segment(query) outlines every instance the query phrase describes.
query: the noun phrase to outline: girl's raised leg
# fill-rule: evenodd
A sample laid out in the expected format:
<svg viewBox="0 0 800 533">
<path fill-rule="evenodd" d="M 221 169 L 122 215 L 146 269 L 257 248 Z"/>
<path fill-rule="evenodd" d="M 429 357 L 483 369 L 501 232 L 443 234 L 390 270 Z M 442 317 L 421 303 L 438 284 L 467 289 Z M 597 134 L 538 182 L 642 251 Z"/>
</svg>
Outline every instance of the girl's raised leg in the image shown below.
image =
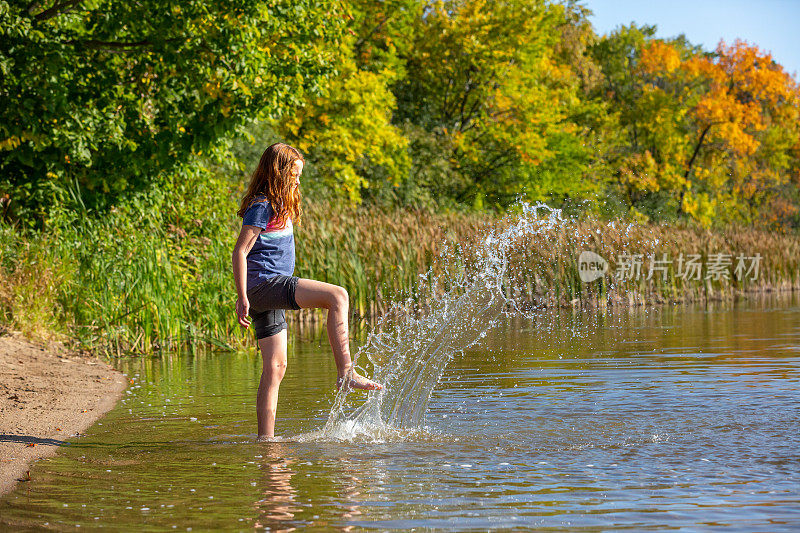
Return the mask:
<svg viewBox="0 0 800 533">
<path fill-rule="evenodd" d="M 349 375 L 350 387 L 368 390 L 381 389 L 381 385 L 358 374 L 354 371 L 349 374 L 352 365 L 349 343 L 349 297 L 347 291 L 339 286 L 314 280 L 300 278 L 295 291 L 295 300 L 301 308 L 323 308 L 328 310 L 327 321 L 327 331 L 329 340 L 337 366 L 338 375 L 337 388 Z"/>
<path fill-rule="evenodd" d="M 258 427 L 258 440 L 273 439 L 279 388 L 287 367 L 287 330 L 285 329 L 277 334 L 257 340 L 262 353 L 263 367 L 257 394 L 257 403 L 256 407 Z"/>
</svg>

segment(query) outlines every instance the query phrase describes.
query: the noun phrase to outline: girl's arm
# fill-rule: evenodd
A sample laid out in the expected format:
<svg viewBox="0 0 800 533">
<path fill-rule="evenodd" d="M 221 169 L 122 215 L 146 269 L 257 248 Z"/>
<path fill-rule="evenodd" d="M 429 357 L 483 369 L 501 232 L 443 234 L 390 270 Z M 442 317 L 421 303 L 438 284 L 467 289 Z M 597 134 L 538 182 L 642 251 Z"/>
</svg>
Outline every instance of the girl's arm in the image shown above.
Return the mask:
<svg viewBox="0 0 800 533">
<path fill-rule="evenodd" d="M 233 251 L 232 260 L 234 279 L 237 297 L 236 309 L 239 323 L 245 328 L 249 327 L 250 321 L 247 317 L 249 310 L 249 302 L 246 294 L 247 290 L 246 284 L 247 270 L 246 258 L 262 229 L 256 226 L 247 225 L 243 225 Z"/>
</svg>

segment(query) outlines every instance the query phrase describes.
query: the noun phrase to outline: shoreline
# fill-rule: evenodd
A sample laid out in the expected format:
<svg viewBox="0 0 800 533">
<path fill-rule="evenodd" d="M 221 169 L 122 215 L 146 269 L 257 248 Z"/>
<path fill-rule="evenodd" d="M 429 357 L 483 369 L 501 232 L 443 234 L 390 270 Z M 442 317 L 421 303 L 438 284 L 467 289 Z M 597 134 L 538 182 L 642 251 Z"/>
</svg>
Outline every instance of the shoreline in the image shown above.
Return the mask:
<svg viewBox="0 0 800 533">
<path fill-rule="evenodd" d="M 77 437 L 114 407 L 121 397 L 128 379 L 120 372 L 99 359 L 69 352 L 56 343 L 46 347 L 28 341 L 17 335 L 0 335 L 0 496 L 7 494 L 21 482 L 30 481 L 29 468 L 31 463 L 38 459 L 54 455 L 66 441 Z"/>
</svg>

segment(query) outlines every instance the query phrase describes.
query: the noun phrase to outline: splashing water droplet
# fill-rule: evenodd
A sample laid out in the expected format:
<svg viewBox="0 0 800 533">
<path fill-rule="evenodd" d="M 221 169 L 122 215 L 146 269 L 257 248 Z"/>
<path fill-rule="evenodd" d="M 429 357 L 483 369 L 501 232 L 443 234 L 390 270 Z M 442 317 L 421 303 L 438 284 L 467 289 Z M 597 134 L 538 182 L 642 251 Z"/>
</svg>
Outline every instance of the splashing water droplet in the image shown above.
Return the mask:
<svg viewBox="0 0 800 533">
<path fill-rule="evenodd" d="M 449 361 L 481 340 L 499 321 L 503 314 L 519 314 L 529 317 L 530 307 L 525 308 L 515 295 L 514 287 L 507 284 L 511 254 L 530 240 L 552 238 L 553 231 L 563 225 L 561 211 L 540 203 L 536 204 L 520 203 L 521 214 L 505 218 L 501 230 L 491 231 L 488 236 L 472 245 L 445 246 L 438 258 L 438 274 L 432 269 L 420 276 L 418 284 L 408 297 L 397 300 L 375 324 L 365 343 L 354 356 L 354 363 L 365 356 L 374 366 L 373 379 L 385 385 L 382 390 L 369 392 L 367 400 L 357 407 L 348 406 L 351 390 L 346 387 L 339 391 L 323 431 L 312 434 L 315 440 L 352 440 L 360 438 L 372 439 L 419 427 L 421 423 L 433 389 L 441 377 Z M 517 263 L 510 265 L 514 269 L 525 268 Z"/>
</svg>

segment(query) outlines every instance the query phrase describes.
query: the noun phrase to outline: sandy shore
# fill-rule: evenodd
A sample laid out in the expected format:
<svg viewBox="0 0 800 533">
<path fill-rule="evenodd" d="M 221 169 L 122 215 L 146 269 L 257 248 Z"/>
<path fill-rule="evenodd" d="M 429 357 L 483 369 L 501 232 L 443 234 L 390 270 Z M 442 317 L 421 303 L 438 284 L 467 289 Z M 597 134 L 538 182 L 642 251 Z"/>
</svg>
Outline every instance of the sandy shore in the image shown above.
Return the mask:
<svg viewBox="0 0 800 533">
<path fill-rule="evenodd" d="M 17 482 L 26 480 L 30 461 L 53 454 L 64 441 L 78 435 L 113 407 L 120 397 L 126 385 L 125 376 L 105 363 L 96 359 L 66 353 L 62 350 L 40 347 L 13 336 L 1 336 L 0 341 L 0 495 L 9 492 Z"/>
</svg>

